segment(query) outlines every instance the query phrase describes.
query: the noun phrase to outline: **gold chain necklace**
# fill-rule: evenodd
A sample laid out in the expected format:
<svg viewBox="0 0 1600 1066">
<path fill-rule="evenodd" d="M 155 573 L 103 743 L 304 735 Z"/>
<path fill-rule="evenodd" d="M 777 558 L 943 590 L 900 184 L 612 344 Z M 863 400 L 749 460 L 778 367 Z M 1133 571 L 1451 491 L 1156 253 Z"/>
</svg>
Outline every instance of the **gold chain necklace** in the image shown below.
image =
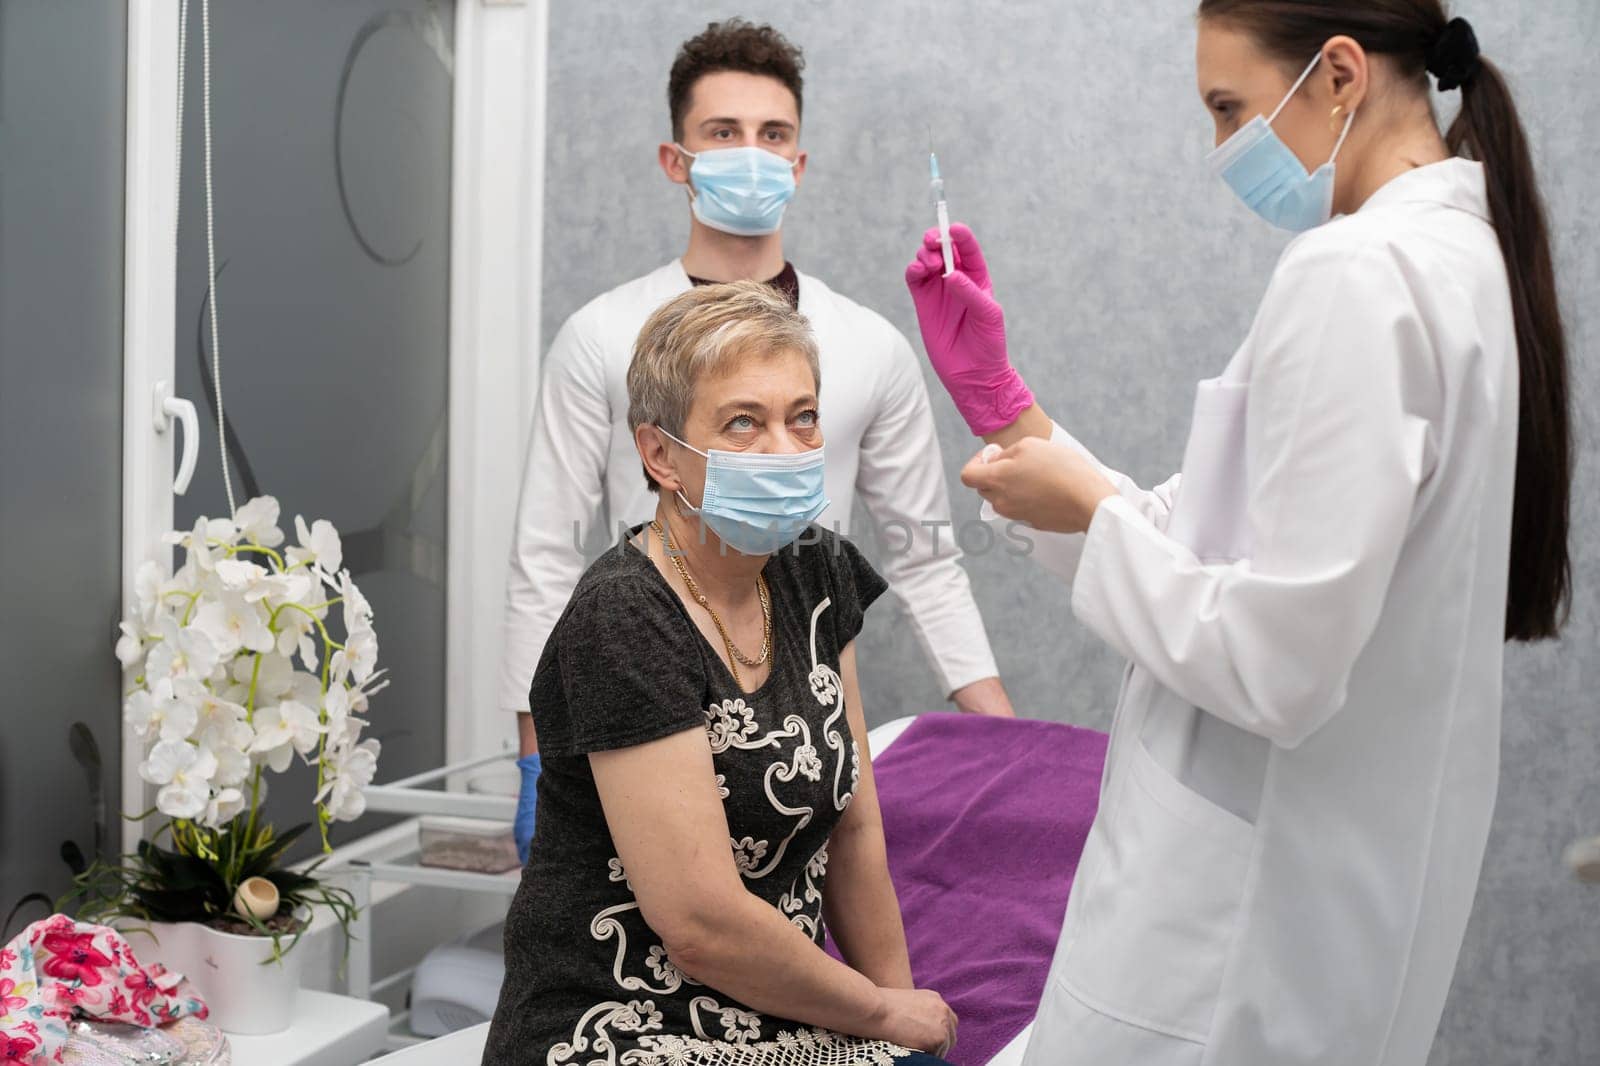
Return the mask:
<svg viewBox="0 0 1600 1066">
<path fill-rule="evenodd" d="M 772 647 L 772 616 L 769 590 L 763 574 L 757 574 L 757 590 L 763 617 L 763 642 L 759 655 L 753 659 L 745 655 L 735 644 L 719 616 L 688 572 L 680 553 L 676 552 L 665 529 L 657 519 L 650 522 L 650 528 L 661 540 L 666 554 L 694 600 L 708 612 L 724 643 L 730 658 L 730 670 L 735 681 L 742 689 L 742 682 L 738 668 L 739 663 L 752 667 L 762 666 L 768 661 Z"/>
</svg>

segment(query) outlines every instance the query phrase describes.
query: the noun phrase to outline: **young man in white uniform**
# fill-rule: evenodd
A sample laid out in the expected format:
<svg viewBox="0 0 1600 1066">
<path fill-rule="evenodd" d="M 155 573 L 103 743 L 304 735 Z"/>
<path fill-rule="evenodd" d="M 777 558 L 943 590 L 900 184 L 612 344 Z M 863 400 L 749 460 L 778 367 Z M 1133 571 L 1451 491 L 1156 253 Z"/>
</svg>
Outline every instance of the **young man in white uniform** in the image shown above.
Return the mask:
<svg viewBox="0 0 1600 1066">
<path fill-rule="evenodd" d="M 528 703 L 529 684 L 543 648 L 586 564 L 578 546 L 601 517 L 607 531 L 648 519 L 655 508 L 628 428 L 625 377 L 637 333 L 652 310 L 696 283 L 765 279 L 794 299 L 816 333 L 822 364 L 821 416 L 827 437 L 826 492 L 833 503 L 818 523 L 849 533 L 852 503 L 857 494 L 883 529 L 883 571 L 900 598 L 944 691 L 963 712 L 1012 715 L 954 539 L 944 472 L 920 362 L 904 337 L 884 318 L 788 265 L 782 251 L 781 214 L 808 161 L 798 145 L 803 60 L 798 50 L 773 29 L 735 19 L 713 24 L 681 48 L 668 83 L 674 142 L 659 146 L 659 162 L 668 179 L 686 187 L 691 204 L 691 236 L 684 256 L 596 298 L 566 320 L 546 358 L 526 463 L 510 570 L 501 705 L 518 714 L 524 784 L 516 831 L 521 848 L 531 836 L 537 742 Z"/>
</svg>

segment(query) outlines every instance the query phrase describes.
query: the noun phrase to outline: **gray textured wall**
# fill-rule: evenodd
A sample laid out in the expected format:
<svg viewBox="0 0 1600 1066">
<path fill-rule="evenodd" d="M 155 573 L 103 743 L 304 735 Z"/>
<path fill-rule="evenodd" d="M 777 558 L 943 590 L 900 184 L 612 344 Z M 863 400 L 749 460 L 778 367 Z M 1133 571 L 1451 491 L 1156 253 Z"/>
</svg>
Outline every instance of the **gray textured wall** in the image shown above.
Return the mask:
<svg viewBox="0 0 1600 1066">
<path fill-rule="evenodd" d="M 682 193 L 658 174 L 654 145 L 668 136 L 664 81 L 676 45 L 712 19 L 737 14 L 774 22 L 807 50 L 804 143 L 812 162 L 786 228 L 790 259 L 888 316 L 915 339 L 915 322 L 899 275 L 928 219 L 925 152 L 931 122 L 955 213 L 982 236 L 1011 325 L 1012 353 L 1050 412 L 1142 481 L 1166 476 L 1180 460 L 1195 379 L 1217 372 L 1243 335 L 1283 240 L 1247 217 L 1202 165 L 1213 127 L 1194 95 L 1192 2 L 1176 0 L 1113 4 L 1061 0 L 997 3 L 636 3 L 618 0 L 552 3 L 546 230 L 545 339 L 588 297 L 680 253 L 688 227 Z M 1600 167 L 1600 91 L 1591 68 L 1600 33 L 1598 0 L 1472 0 L 1456 9 L 1475 20 L 1486 51 L 1513 75 L 1540 162 L 1555 228 L 1575 362 L 1582 454 L 1575 513 L 1578 600 L 1566 639 L 1558 645 L 1508 651 L 1503 775 L 1498 813 L 1476 911 L 1433 1062 L 1437 1066 L 1575 1065 L 1600 1060 L 1600 897 L 1563 874 L 1559 852 L 1576 834 L 1600 832 L 1600 734 L 1594 710 L 1600 663 L 1595 592 L 1600 575 L 1600 464 L 1595 463 L 1600 207 L 1593 198 Z M 999 554 L 968 561 L 1003 674 L 1022 713 L 1105 728 L 1114 702 L 1120 663 L 1072 619 L 1062 587 Z M 872 721 L 937 706 L 940 697 L 892 606 L 863 637 L 864 694 Z M 975 515 L 975 499 L 953 479 L 974 443 L 929 373 L 958 520 Z"/>
</svg>

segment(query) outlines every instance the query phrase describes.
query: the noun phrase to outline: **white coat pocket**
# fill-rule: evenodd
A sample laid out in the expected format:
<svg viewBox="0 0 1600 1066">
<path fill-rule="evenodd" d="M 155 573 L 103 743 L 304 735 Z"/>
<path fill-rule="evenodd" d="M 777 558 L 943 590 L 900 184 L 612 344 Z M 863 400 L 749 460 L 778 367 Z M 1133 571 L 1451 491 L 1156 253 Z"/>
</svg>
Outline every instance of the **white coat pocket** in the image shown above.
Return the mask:
<svg viewBox="0 0 1600 1066">
<path fill-rule="evenodd" d="M 1084 859 L 1092 883 L 1083 885 L 1084 902 L 1056 971 L 1056 979 L 1085 1006 L 1129 1024 L 1190 1041 L 1206 1041 L 1233 939 L 1254 837 L 1252 825 L 1193 792 L 1157 764 L 1136 736 L 1128 737 L 1127 768 L 1115 785 L 1117 794 L 1094 825 Z"/>
<path fill-rule="evenodd" d="M 1249 384 L 1213 379 L 1198 383 L 1191 427 L 1184 458 L 1181 481 L 1167 531 L 1173 539 L 1189 548 L 1203 563 L 1226 563 L 1249 557 L 1253 545 L 1247 507 L 1246 425 Z"/>
</svg>

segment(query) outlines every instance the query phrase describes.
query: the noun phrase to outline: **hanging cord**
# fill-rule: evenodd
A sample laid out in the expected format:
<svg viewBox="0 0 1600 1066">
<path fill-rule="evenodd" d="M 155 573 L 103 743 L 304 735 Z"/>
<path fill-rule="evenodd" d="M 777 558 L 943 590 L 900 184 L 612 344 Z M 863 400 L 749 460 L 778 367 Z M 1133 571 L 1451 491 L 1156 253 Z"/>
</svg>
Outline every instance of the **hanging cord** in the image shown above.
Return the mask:
<svg viewBox="0 0 1600 1066">
<path fill-rule="evenodd" d="M 227 429 L 222 398 L 220 370 L 220 332 L 217 308 L 217 289 L 218 275 L 215 252 L 215 223 L 212 148 L 211 85 L 209 0 L 201 0 L 203 69 L 202 74 L 204 178 L 208 280 L 208 296 L 204 308 L 210 323 L 212 357 L 211 380 L 218 433 L 220 461 L 230 518 L 236 510 L 227 447 Z M 183 142 L 186 86 L 187 40 L 189 0 L 180 0 L 179 57 L 177 80 L 177 160 L 175 186 L 174 255 L 175 264 L 181 205 Z"/>
<path fill-rule="evenodd" d="M 212 113 L 210 11 L 210 0 L 201 0 L 203 69 L 202 75 L 204 157 L 204 171 L 208 272 L 211 288 L 209 310 L 212 344 L 212 373 L 217 419 L 219 454 L 230 518 L 236 510 L 226 446 L 226 426 L 224 413 L 220 367 L 220 351 L 216 256 L 215 251 L 215 221 L 212 153 Z"/>
<path fill-rule="evenodd" d="M 174 197 L 175 210 L 173 236 L 175 252 L 173 262 L 176 270 L 176 252 L 181 213 L 182 166 L 185 105 L 185 86 L 188 12 L 189 0 L 180 0 L 180 17 L 179 30 L 177 82 L 175 188 Z"/>
</svg>

